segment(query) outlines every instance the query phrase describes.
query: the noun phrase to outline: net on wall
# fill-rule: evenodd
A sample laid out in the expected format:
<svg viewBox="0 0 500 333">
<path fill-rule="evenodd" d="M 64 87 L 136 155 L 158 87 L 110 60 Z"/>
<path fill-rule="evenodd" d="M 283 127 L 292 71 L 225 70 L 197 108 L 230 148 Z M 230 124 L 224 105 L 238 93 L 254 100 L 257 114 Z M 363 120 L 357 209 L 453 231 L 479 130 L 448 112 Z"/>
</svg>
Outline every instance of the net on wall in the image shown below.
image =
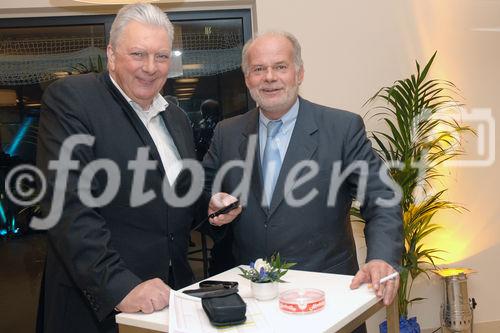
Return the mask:
<svg viewBox="0 0 500 333">
<path fill-rule="evenodd" d="M 208 50 L 229 49 L 239 47 L 241 48 L 242 44 L 242 38 L 241 33 L 233 31 L 222 31 L 218 32 L 213 32 L 209 33 L 199 32 L 184 32 L 175 35 L 173 46 L 176 47 L 180 47 L 184 50 Z"/>
<path fill-rule="evenodd" d="M 106 57 L 104 50 L 94 47 L 89 47 L 78 51 L 67 53 L 35 55 L 0 55 L 0 85 L 22 85 L 33 84 L 52 80 L 58 77 L 61 72 L 73 72 L 91 68 L 97 64 L 99 56 L 102 60 Z"/>
<path fill-rule="evenodd" d="M 103 50 L 107 47 L 106 46 L 104 37 L 69 37 L 64 38 L 38 38 L 34 39 L 30 38 L 16 39 L 9 39 L 0 41 L 0 56 L 19 55 L 42 55 L 68 53 L 72 53 L 87 48 L 99 48 Z"/>
<path fill-rule="evenodd" d="M 99 56 L 104 65 L 106 64 L 105 41 L 103 37 L 80 37 L 76 38 L 59 38 L 4 40 L 0 42 L 0 85 L 21 85 L 34 84 L 56 79 L 61 72 L 73 72 L 83 69 L 90 69 L 96 66 Z M 175 36 L 173 48 L 182 51 L 174 53 L 169 77 L 181 76 L 188 77 L 215 75 L 240 68 L 241 57 L 242 39 L 240 34 L 230 31 L 210 33 L 183 33 Z"/>
<path fill-rule="evenodd" d="M 183 32 L 175 36 L 173 48 L 178 48 L 182 50 L 183 76 L 187 77 L 215 75 L 240 68 L 241 59 L 241 51 L 243 43 L 241 33 L 234 31 L 215 31 L 210 33 L 202 32 Z"/>
<path fill-rule="evenodd" d="M 241 52 L 241 48 L 232 48 L 234 49 L 212 50 L 207 51 L 203 50 L 189 50 L 183 51 L 182 57 L 183 67 L 183 72 L 182 76 L 188 77 L 205 76 L 214 75 L 237 69 L 240 67 Z"/>
</svg>

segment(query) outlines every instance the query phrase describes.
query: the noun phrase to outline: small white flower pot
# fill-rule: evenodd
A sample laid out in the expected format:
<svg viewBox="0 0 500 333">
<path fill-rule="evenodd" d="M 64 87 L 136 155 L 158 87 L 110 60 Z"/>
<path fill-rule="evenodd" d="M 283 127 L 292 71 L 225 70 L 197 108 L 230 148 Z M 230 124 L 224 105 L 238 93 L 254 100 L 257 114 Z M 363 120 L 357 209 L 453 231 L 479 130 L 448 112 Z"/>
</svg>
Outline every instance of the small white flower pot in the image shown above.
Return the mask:
<svg viewBox="0 0 500 333">
<path fill-rule="evenodd" d="M 261 283 L 251 282 L 251 290 L 254 297 L 256 299 L 260 301 L 264 301 L 271 300 L 277 297 L 279 293 L 278 282 L 273 282 Z"/>
</svg>

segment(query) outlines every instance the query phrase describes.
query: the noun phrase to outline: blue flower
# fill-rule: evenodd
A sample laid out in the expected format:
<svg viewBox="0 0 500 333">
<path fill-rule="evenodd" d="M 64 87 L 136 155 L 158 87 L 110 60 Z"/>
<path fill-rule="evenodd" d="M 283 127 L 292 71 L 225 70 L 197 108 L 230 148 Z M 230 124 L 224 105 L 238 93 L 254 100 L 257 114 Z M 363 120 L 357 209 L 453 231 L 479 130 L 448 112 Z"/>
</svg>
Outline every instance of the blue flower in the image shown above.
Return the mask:
<svg viewBox="0 0 500 333">
<path fill-rule="evenodd" d="M 267 277 L 267 273 L 264 267 L 261 267 L 259 274 L 259 279 L 261 280 L 263 280 Z"/>
<path fill-rule="evenodd" d="M 296 263 L 289 263 L 280 260 L 279 254 L 277 254 L 272 256 L 269 262 L 261 258 L 256 259 L 255 261 L 249 263 L 250 269 L 247 270 L 243 268 L 239 267 L 242 273 L 241 276 L 254 282 L 260 283 L 275 282 L 283 282 L 281 279 L 282 276 L 287 273 L 288 269 Z"/>
</svg>

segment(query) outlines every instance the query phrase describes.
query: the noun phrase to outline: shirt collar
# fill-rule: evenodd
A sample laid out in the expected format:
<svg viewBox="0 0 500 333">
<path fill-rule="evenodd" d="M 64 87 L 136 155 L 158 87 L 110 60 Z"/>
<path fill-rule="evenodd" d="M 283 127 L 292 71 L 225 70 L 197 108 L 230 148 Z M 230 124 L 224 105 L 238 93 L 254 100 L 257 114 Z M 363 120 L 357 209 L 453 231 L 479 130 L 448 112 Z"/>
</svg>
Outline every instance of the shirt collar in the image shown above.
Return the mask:
<svg viewBox="0 0 500 333">
<path fill-rule="evenodd" d="M 141 111 L 142 113 L 147 114 L 148 118 L 153 118 L 161 112 L 165 111 L 169 104 L 159 93 L 154 98 L 152 103 L 147 111 L 142 108 L 139 104 L 134 101 L 124 92 L 110 74 L 109 76 L 112 82 L 131 106 L 137 111 Z"/>
<path fill-rule="evenodd" d="M 285 134 L 291 127 L 291 126 L 295 121 L 298 115 L 299 107 L 299 99 L 298 97 L 296 101 L 293 105 L 287 113 L 286 113 L 280 118 L 283 124 L 282 125 L 281 129 Z M 259 113 L 259 119 L 262 124 L 266 127 L 267 127 L 267 125 L 271 120 L 266 117 L 260 110 Z"/>
</svg>

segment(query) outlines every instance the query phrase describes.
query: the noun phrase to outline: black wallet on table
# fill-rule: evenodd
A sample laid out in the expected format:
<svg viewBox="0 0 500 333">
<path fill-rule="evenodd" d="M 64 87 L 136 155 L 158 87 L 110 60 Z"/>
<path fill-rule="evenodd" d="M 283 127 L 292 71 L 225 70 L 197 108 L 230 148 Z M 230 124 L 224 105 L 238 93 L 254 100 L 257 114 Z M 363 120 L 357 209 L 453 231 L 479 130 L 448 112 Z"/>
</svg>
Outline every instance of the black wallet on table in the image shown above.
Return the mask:
<svg viewBox="0 0 500 333">
<path fill-rule="evenodd" d="M 243 323 L 246 321 L 246 304 L 236 290 L 232 294 L 220 297 L 202 297 L 202 306 L 212 325 L 217 326 L 235 325 Z"/>
</svg>

